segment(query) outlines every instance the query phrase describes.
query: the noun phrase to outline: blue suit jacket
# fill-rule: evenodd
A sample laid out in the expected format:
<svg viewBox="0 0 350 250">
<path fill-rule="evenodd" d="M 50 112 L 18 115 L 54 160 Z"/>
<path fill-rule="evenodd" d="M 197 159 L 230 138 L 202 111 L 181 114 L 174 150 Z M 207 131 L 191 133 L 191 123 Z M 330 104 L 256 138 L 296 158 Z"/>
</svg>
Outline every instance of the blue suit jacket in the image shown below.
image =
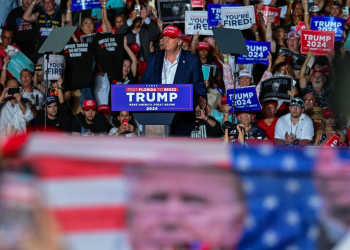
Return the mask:
<svg viewBox="0 0 350 250">
<path fill-rule="evenodd" d="M 180 55 L 179 61 L 175 75 L 173 84 L 193 84 L 194 91 L 194 95 L 198 98 L 200 96 L 206 98 L 206 87 L 204 82 L 201 63 L 199 58 L 187 51 L 181 50 Z M 142 74 L 141 84 L 162 84 L 162 75 L 163 61 L 165 53 L 165 49 L 158 52 L 157 70 L 156 81 L 154 81 L 155 57 L 155 52 L 151 53 L 149 56 L 146 69 L 143 75 Z"/>
</svg>

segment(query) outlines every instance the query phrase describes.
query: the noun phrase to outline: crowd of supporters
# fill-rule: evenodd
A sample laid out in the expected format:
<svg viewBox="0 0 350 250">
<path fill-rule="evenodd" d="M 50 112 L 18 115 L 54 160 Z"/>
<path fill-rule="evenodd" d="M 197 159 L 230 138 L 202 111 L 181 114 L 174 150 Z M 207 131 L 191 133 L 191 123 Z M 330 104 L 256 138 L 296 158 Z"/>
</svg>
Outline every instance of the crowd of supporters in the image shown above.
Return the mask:
<svg viewBox="0 0 350 250">
<path fill-rule="evenodd" d="M 136 3 L 132 0 L 120 1 L 118 8 L 110 5 L 108 0 L 99 0 L 102 8 L 81 12 L 78 19 L 72 9 L 72 0 L 57 2 L 53 0 L 23 0 L 18 3 L 8 0 L 0 13 L 0 19 L 2 30 L 0 47 L 1 91 L 0 131 L 14 129 L 20 132 L 26 132 L 29 127 L 41 131 L 45 126 L 75 135 L 142 136 L 142 130 L 130 111 L 111 112 L 111 84 L 139 84 L 146 69 L 149 56 L 158 46 L 160 50 L 164 49 L 164 39 L 161 35 L 167 26 L 159 16 L 156 7 L 152 7 L 147 0 Z M 233 65 L 232 55 L 222 54 L 214 36 L 196 35 L 183 35 L 181 48 L 199 57 L 201 65 L 210 65 L 215 69 L 208 80 L 203 81 L 207 90 L 207 97 L 198 104 L 196 108 L 200 113 L 193 112 L 193 128 L 187 136 L 199 138 L 223 138 L 227 142 L 238 140 L 242 143 L 252 140 L 270 140 L 279 145 L 296 146 L 348 145 L 350 140 L 350 117 L 334 108 L 333 102 L 336 86 L 340 82 L 335 82 L 336 64 L 347 64 L 347 57 L 345 43 L 349 31 L 347 14 L 343 11 L 343 7 L 350 6 L 350 1 L 326 0 L 301 1 L 295 0 L 272 0 L 268 6 L 286 8 L 286 13 L 280 17 L 280 25 L 274 25 L 275 16 L 271 15 L 264 19 L 262 12 L 264 2 L 255 2 L 248 0 L 223 1 L 219 0 L 206 0 L 203 9 L 193 9 L 205 12 L 207 4 L 237 3 L 244 6 L 256 4 L 257 19 L 250 29 L 242 30 L 245 40 L 267 41 L 271 43 L 271 52 L 268 57 L 268 65 L 256 64 Z M 20 51 L 36 65 L 44 65 L 45 55 L 37 52 L 55 27 L 77 26 L 77 29 L 65 48 L 59 55 L 64 55 L 67 67 L 65 74 L 55 80 L 45 81 L 45 72 L 41 69 L 32 72 L 24 68 L 17 79 L 8 70 L 12 55 Z M 311 16 L 328 16 L 346 19 L 342 41 L 335 42 L 334 53 L 323 56 L 317 56 L 310 50 L 300 68 L 296 68 L 290 55 L 281 52 L 286 51 L 296 55 L 301 54 L 300 47 L 301 35 L 297 28 L 301 20 L 306 29 L 310 29 Z M 261 101 L 262 110 L 255 112 L 246 111 L 236 112 L 235 116 L 231 116 L 232 107 L 226 100 L 227 90 L 255 85 L 258 96 L 260 92 L 260 82 L 275 76 L 287 76 L 293 79 L 293 89 L 287 93 L 291 96 L 290 101 L 276 100 L 267 100 Z M 170 24 L 178 27 L 184 34 L 185 28 L 184 23 Z M 86 41 L 90 34 L 95 34 L 92 41 Z M 111 50 L 103 50 L 103 46 L 111 46 Z M 235 40 L 226 42 L 235 47 Z M 226 28 L 220 22 L 218 28 Z M 104 43 L 104 39 L 109 39 L 109 43 Z M 335 134 L 336 140 L 330 138 Z"/>
</svg>

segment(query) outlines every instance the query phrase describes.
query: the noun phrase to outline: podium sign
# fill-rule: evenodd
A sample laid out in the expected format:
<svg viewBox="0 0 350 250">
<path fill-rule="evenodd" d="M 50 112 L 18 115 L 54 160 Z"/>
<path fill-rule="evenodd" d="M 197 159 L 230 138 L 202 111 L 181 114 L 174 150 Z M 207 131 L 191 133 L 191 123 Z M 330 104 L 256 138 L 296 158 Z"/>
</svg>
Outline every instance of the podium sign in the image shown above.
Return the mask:
<svg viewBox="0 0 350 250">
<path fill-rule="evenodd" d="M 138 111 L 193 111 L 193 84 L 148 84 L 146 85 L 134 84 L 128 85 L 112 85 L 111 94 L 111 107 L 112 111 L 129 111 L 133 112 Z"/>
</svg>

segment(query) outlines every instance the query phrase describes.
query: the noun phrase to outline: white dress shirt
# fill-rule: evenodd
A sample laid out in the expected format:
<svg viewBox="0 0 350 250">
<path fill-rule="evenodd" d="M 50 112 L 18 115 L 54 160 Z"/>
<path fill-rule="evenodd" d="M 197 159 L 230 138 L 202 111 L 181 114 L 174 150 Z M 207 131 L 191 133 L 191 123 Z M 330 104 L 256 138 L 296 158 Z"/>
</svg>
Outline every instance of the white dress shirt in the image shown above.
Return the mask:
<svg viewBox="0 0 350 250">
<path fill-rule="evenodd" d="M 285 135 L 287 131 L 289 135 L 291 132 L 293 136 L 296 135 L 297 140 L 313 140 L 314 132 L 314 128 L 312 120 L 306 115 L 303 112 L 301 115 L 298 122 L 294 125 L 291 120 L 291 114 L 289 113 L 279 118 L 276 124 L 274 138 L 277 139 L 285 140 Z"/>
<path fill-rule="evenodd" d="M 168 60 L 166 58 L 166 54 L 165 54 L 163 63 L 162 74 L 162 84 L 173 84 L 177 68 L 179 60 L 179 59 L 181 52 L 181 48 L 180 50 L 176 57 L 176 60 L 172 63 Z"/>
<path fill-rule="evenodd" d="M 0 133 L 3 129 L 5 124 L 8 124 L 7 128 L 8 132 L 13 124 L 15 130 L 19 132 L 26 132 L 26 127 L 28 122 L 29 123 L 34 117 L 34 116 L 31 110 L 27 104 L 24 104 L 26 108 L 26 111 L 24 115 L 21 109 L 20 110 L 20 106 L 17 102 L 14 106 L 10 101 L 6 101 L 2 106 L 0 112 Z"/>
</svg>

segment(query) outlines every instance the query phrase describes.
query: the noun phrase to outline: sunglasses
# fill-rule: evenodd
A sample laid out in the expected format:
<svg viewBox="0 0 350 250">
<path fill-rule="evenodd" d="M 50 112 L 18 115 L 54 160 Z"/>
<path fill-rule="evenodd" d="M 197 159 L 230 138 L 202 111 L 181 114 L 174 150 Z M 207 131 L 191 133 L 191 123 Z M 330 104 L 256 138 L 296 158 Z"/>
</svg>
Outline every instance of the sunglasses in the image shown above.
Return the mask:
<svg viewBox="0 0 350 250">
<path fill-rule="evenodd" d="M 291 103 L 291 105 L 296 105 L 302 107 L 304 106 L 302 105 L 304 105 L 302 101 L 298 100 L 292 100 Z"/>
</svg>

